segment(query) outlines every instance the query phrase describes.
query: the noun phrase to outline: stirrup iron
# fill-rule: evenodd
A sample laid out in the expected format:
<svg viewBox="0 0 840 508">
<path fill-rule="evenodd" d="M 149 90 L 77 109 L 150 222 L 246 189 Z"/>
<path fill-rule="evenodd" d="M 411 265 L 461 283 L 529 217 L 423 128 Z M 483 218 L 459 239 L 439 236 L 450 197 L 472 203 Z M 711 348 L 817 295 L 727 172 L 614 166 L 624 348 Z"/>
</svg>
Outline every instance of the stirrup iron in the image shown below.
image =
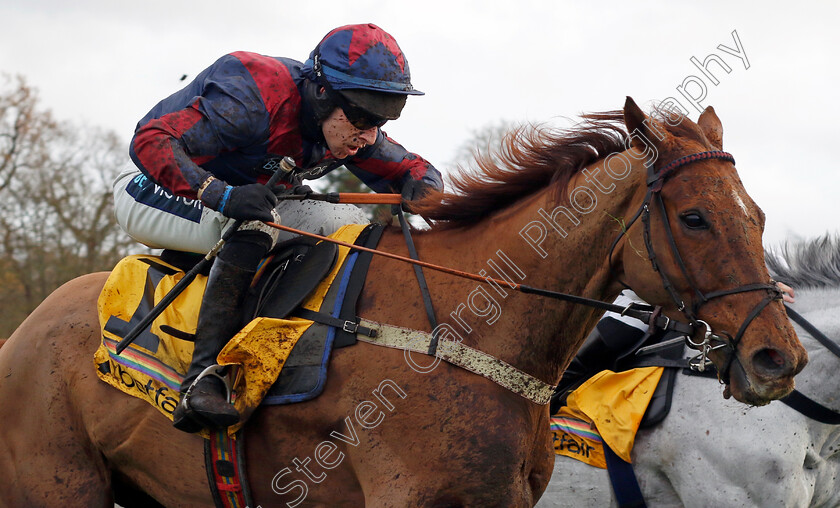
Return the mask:
<svg viewBox="0 0 840 508">
<path fill-rule="evenodd" d="M 224 386 L 226 391 L 226 401 L 232 404 L 232 391 L 225 374 L 228 367 L 215 364 L 204 369 L 190 385 L 179 403 L 184 405 L 185 409 L 190 410 L 189 399 L 196 384 L 202 379 L 206 377 L 214 377 L 220 380 Z"/>
</svg>

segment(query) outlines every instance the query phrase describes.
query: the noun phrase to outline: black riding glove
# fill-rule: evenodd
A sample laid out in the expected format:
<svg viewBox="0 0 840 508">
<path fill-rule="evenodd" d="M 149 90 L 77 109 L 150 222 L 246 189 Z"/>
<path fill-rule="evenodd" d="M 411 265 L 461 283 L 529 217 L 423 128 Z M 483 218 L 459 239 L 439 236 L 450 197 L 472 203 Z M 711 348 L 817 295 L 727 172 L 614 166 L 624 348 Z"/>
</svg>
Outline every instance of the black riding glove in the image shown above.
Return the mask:
<svg viewBox="0 0 840 508">
<path fill-rule="evenodd" d="M 401 192 L 402 202 L 401 206 L 404 211 L 411 213 L 410 202 L 423 198 L 429 191 L 434 189 L 433 186 L 421 180 L 410 179 L 404 183 Z M 392 214 L 396 215 L 400 209 L 396 205 L 392 205 Z"/>
<path fill-rule="evenodd" d="M 271 212 L 277 204 L 277 198 L 269 188 L 261 184 L 254 183 L 235 187 L 231 187 L 227 199 L 218 211 L 228 217 L 238 220 L 257 220 L 271 223 L 274 219 Z"/>
</svg>

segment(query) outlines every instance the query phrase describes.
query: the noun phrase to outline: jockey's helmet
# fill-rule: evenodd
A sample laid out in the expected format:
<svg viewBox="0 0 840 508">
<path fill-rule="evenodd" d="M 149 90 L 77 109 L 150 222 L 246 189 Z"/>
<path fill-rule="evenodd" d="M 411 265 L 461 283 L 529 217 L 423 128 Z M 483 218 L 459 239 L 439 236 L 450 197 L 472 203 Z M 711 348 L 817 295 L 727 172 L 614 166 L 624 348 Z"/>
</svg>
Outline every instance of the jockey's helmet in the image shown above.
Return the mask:
<svg viewBox="0 0 840 508">
<path fill-rule="evenodd" d="M 421 91 L 414 89 L 410 81 L 410 73 L 407 60 L 393 37 L 374 24 L 359 24 L 339 27 L 327 34 L 310 54 L 302 69 L 304 74 L 322 86 L 335 105 L 343 108 L 352 122 L 354 116 L 363 115 L 368 122 L 379 125 L 399 117 L 408 95 L 424 95 Z"/>
</svg>

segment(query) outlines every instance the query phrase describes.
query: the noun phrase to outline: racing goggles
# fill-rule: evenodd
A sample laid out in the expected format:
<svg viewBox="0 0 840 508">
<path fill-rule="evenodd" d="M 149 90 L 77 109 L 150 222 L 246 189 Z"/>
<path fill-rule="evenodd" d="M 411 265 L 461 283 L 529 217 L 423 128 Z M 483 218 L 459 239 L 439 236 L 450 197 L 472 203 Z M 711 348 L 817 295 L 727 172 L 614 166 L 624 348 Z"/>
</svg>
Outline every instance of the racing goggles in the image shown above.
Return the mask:
<svg viewBox="0 0 840 508">
<path fill-rule="evenodd" d="M 349 122 L 356 128 L 360 130 L 369 130 L 369 129 L 382 127 L 389 119 L 380 117 L 379 117 L 361 109 L 353 107 L 345 100 L 345 105 L 339 104 Z"/>
</svg>

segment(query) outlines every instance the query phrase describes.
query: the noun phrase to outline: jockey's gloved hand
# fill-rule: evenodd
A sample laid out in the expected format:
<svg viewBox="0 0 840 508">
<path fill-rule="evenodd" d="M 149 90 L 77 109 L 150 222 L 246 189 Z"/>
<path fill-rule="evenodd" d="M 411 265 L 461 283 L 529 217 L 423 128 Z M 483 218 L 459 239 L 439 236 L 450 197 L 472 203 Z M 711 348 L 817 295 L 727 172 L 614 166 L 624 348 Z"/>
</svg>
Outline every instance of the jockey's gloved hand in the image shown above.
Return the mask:
<svg viewBox="0 0 840 508">
<path fill-rule="evenodd" d="M 228 217 L 238 220 L 257 220 L 267 222 L 275 221 L 271 212 L 277 204 L 277 198 L 269 188 L 261 184 L 254 183 L 240 186 L 229 186 L 225 193 L 226 197 L 218 211 Z"/>
<path fill-rule="evenodd" d="M 424 181 L 420 180 L 409 179 L 409 180 L 405 182 L 401 190 L 402 202 L 401 207 L 405 212 L 412 212 L 410 202 L 413 201 L 418 200 L 425 196 L 429 191 L 434 189 L 434 187 Z M 392 214 L 396 215 L 400 209 L 396 205 L 392 205 Z"/>
</svg>

